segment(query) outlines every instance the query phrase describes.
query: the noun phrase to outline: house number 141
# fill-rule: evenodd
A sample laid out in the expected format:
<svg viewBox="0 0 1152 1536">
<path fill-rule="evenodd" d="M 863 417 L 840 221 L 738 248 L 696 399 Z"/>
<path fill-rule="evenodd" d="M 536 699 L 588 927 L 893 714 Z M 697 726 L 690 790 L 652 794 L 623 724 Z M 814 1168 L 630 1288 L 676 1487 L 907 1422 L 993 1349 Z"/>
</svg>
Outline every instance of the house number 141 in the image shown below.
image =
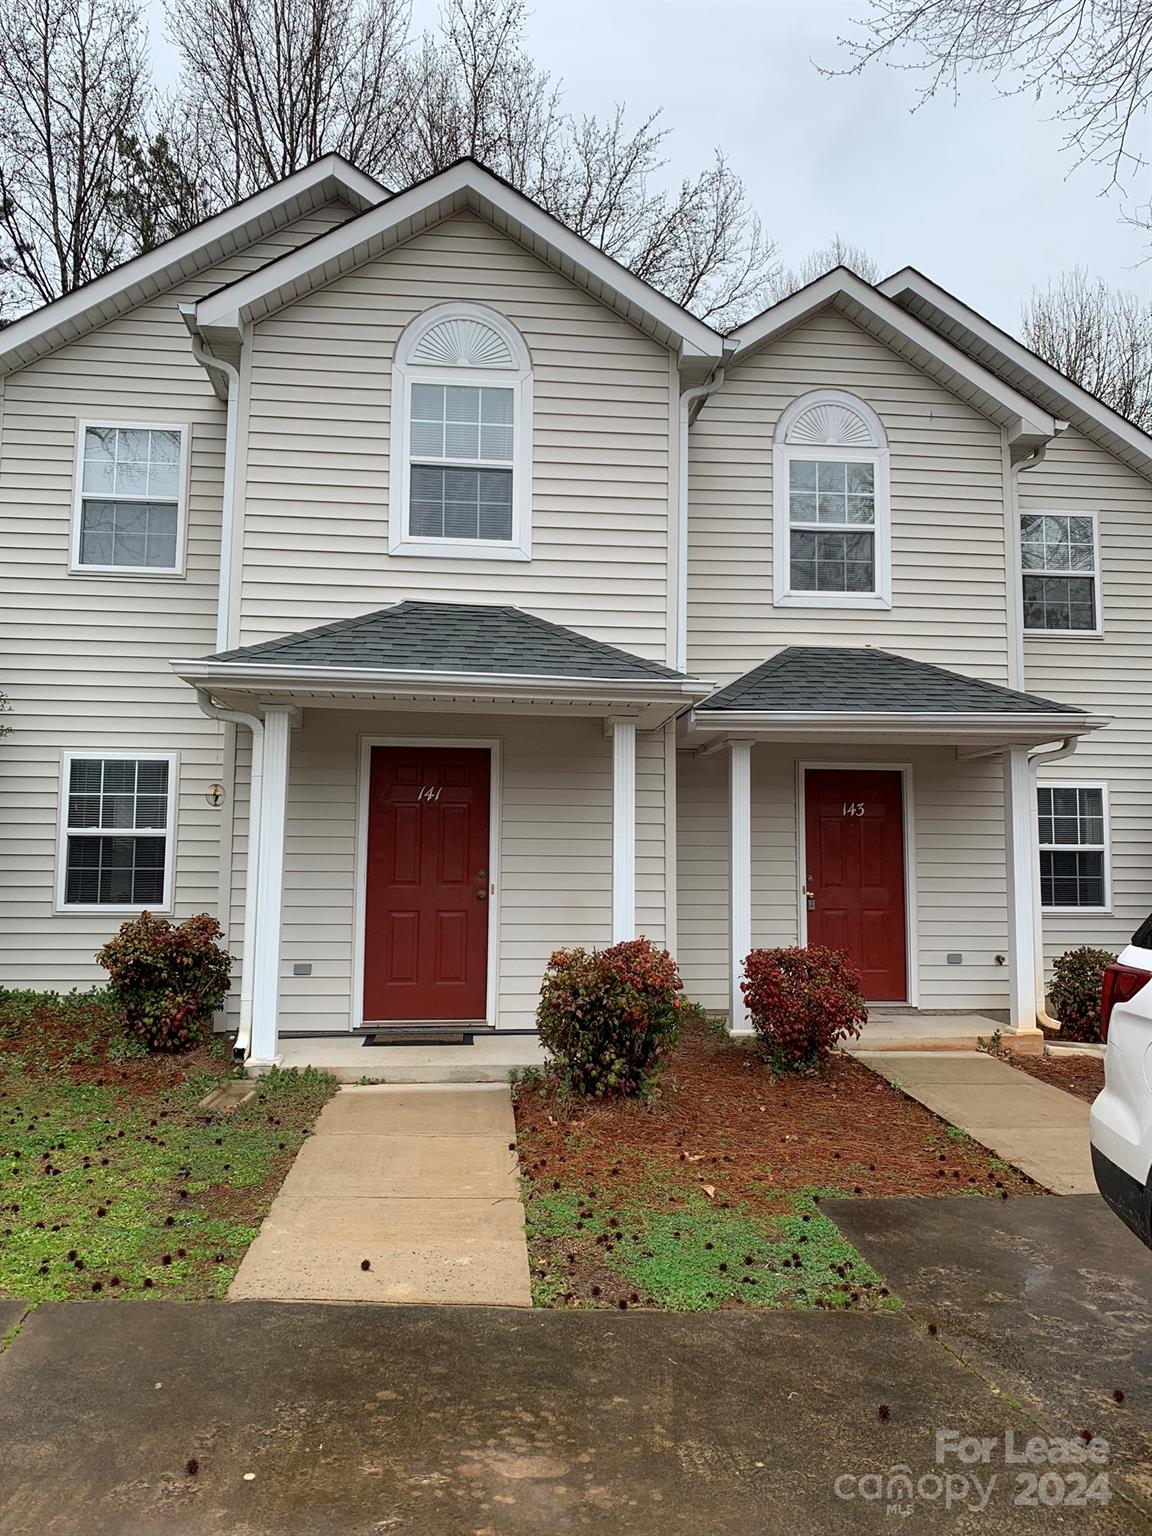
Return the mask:
<svg viewBox="0 0 1152 1536">
<path fill-rule="evenodd" d="M 845 802 L 842 806 L 842 813 L 845 816 L 858 817 L 865 815 L 865 806 L 863 802 Z"/>
</svg>

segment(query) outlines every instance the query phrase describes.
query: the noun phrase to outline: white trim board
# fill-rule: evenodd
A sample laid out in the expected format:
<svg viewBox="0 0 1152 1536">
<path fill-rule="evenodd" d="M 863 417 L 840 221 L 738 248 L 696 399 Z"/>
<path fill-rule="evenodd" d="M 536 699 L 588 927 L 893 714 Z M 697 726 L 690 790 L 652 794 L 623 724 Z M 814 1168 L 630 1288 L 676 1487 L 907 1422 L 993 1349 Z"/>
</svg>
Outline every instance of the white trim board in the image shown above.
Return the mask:
<svg viewBox="0 0 1152 1536">
<path fill-rule="evenodd" d="M 363 1009 L 364 963 L 366 936 L 366 891 L 371 751 L 376 746 L 455 747 L 489 750 L 490 756 L 488 956 L 486 1024 L 497 1030 L 500 916 L 502 893 L 500 869 L 502 806 L 502 739 L 443 736 L 380 736 L 361 734 L 358 739 L 357 823 L 354 863 L 354 898 L 352 982 L 348 1031 L 352 1033 L 364 1028 Z M 452 1021 L 435 1021 L 449 1028 Z"/>
<path fill-rule="evenodd" d="M 807 885 L 806 810 L 806 775 L 808 771 L 843 771 L 892 772 L 901 775 L 905 904 L 906 998 L 869 1001 L 869 1008 L 891 1005 L 919 1006 L 919 946 L 914 794 L 914 765 L 906 762 L 886 762 L 826 760 L 798 760 L 796 765 L 797 831 L 797 893 L 798 937 L 801 947 L 807 944 L 807 907 L 804 893 Z"/>
<path fill-rule="evenodd" d="M 489 209 L 499 218 L 498 226 L 639 327 L 660 333 L 678 343 L 686 356 L 718 361 L 723 347 L 720 334 L 637 277 L 475 161 L 465 159 L 422 181 L 304 246 L 200 300 L 196 307 L 197 328 L 206 333 L 238 333 L 244 323 L 261 319 L 377 257 L 428 225 L 469 207 L 485 218 Z"/>
<path fill-rule="evenodd" d="M 339 155 L 333 152 L 173 238 L 12 323 L 0 333 L 0 374 L 21 368 L 180 283 L 222 262 L 230 255 L 341 196 L 355 209 L 367 209 L 389 198 L 389 191 Z"/>
</svg>

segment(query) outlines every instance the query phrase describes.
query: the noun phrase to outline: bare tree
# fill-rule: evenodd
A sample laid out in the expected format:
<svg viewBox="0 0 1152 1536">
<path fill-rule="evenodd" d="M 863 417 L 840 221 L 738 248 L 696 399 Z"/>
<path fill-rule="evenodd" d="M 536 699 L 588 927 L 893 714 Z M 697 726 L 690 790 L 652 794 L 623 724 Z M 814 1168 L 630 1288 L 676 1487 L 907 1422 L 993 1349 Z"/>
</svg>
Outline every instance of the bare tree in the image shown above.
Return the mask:
<svg viewBox="0 0 1152 1536">
<path fill-rule="evenodd" d="M 1134 293 L 1110 289 L 1102 280 L 1092 281 L 1083 269 L 1077 268 L 1050 283 L 1044 291 L 1036 289 L 1022 311 L 1022 333 L 1028 346 L 1051 365 L 1140 428 L 1152 431 L 1152 302 Z"/>
<path fill-rule="evenodd" d="M 798 267 L 782 269 L 775 274 L 771 284 L 772 299 L 775 303 L 814 281 L 836 267 L 844 266 L 867 283 L 874 285 L 880 280 L 882 273 L 878 263 L 866 250 L 835 233 L 829 243 L 810 253 Z"/>
<path fill-rule="evenodd" d="M 404 56 L 408 39 L 407 0 L 197 0 L 166 6 L 168 25 L 182 58 L 182 108 L 201 151 L 201 164 L 190 173 L 193 180 L 207 178 L 219 203 L 232 202 L 288 174 L 331 150 L 339 152 L 371 173 L 388 164 L 406 118 Z"/>
<path fill-rule="evenodd" d="M 386 183 L 402 187 L 467 156 L 475 157 L 654 286 L 718 326 L 732 323 L 764 298 L 774 258 L 738 178 L 720 156 L 698 176 L 667 186 L 663 153 L 666 135 L 652 115 L 630 128 L 622 107 L 606 120 L 573 117 L 563 106 L 560 86 L 535 64 L 525 48 L 526 0 L 445 0 L 438 30 L 410 43 L 403 0 L 182 0 L 170 0 L 169 23 L 182 55 L 184 120 L 198 125 L 204 165 L 220 202 L 230 201 L 307 163 L 327 150 L 337 150 Z"/>
<path fill-rule="evenodd" d="M 868 35 L 838 40 L 854 57 L 848 73 L 857 73 L 877 59 L 927 74 L 921 101 L 946 88 L 957 91 L 961 75 L 980 72 L 1011 83 L 1009 93 L 1026 92 L 1054 103 L 1054 118 L 1067 126 L 1067 143 L 1081 161 L 1088 160 L 1105 168 L 1110 187 L 1147 164 L 1146 112 L 1152 88 L 1152 7 L 1147 0 L 871 0 L 871 16 L 859 23 Z M 1131 217 L 1131 223 L 1149 224 L 1146 207 Z M 913 61 L 901 65 L 894 56 L 912 49 Z"/>
<path fill-rule="evenodd" d="M 147 98 L 144 42 L 136 0 L 0 0 L 0 284 L 6 278 L 17 302 L 47 301 L 105 271 L 124 252 L 126 231 L 123 211 L 114 200 L 121 137 L 137 130 Z"/>
</svg>

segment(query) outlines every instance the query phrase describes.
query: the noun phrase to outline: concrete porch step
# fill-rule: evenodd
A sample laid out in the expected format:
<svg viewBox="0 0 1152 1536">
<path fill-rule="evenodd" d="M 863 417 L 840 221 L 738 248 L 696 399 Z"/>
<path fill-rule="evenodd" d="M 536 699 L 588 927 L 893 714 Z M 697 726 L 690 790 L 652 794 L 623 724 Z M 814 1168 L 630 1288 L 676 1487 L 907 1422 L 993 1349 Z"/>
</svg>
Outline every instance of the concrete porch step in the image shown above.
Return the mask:
<svg viewBox="0 0 1152 1536">
<path fill-rule="evenodd" d="M 285 1067 L 314 1067 L 331 1073 L 339 1082 L 354 1084 L 366 1078 L 387 1084 L 442 1083 L 466 1084 L 507 1082 L 511 1071 L 543 1066 L 547 1056 L 537 1036 L 495 1033 L 476 1037 L 471 1045 L 411 1045 L 402 1050 L 364 1047 L 363 1037 L 337 1032 L 328 1037 L 280 1039 L 280 1064 Z"/>
<path fill-rule="evenodd" d="M 976 1014 L 968 1015 L 895 1012 L 891 1014 L 879 1013 L 871 1015 L 858 1040 L 847 1043 L 844 1048 L 852 1054 L 882 1051 L 976 1051 L 980 1038 L 989 1039 L 1000 1026 L 993 1020 Z"/>
</svg>

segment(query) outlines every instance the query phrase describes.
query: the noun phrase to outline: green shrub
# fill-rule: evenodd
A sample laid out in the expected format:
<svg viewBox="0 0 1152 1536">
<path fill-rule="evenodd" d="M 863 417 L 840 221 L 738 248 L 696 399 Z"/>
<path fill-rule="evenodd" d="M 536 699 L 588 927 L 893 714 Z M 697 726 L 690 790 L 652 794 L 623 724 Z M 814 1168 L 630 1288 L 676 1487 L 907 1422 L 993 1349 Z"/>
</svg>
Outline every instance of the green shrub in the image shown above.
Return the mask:
<svg viewBox="0 0 1152 1536">
<path fill-rule="evenodd" d="M 210 1025 L 214 1011 L 221 1007 L 230 985 L 231 957 L 216 943 L 223 933 L 217 920 L 207 914 L 190 917 L 178 925 L 144 911 L 139 917 L 124 923 L 115 937 L 103 946 L 95 958 L 109 971 L 111 993 L 123 1013 L 126 1032 L 154 1051 L 177 1052 L 191 1048 Z"/>
<path fill-rule="evenodd" d="M 781 1071 L 800 1071 L 823 1066 L 838 1040 L 860 1035 L 860 1026 L 867 1021 L 867 1009 L 860 990 L 860 977 L 843 953 L 818 946 L 754 950 L 748 955 L 741 987 L 754 1029 L 763 1041 L 774 1069 Z"/>
<path fill-rule="evenodd" d="M 1088 946 L 1080 946 L 1059 956 L 1053 964 L 1053 977 L 1049 991 L 1050 1012 L 1060 1021 L 1062 1037 L 1072 1041 L 1100 1042 L 1100 1009 L 1103 972 L 1118 957 L 1109 951 Z"/>
<path fill-rule="evenodd" d="M 541 1042 L 551 1052 L 566 1084 L 576 1093 L 591 1096 L 646 1094 L 653 1086 L 665 1055 L 675 1042 L 679 1026 L 682 983 L 671 955 L 643 937 L 598 951 L 558 950 L 550 957 L 537 1014 Z"/>
</svg>

